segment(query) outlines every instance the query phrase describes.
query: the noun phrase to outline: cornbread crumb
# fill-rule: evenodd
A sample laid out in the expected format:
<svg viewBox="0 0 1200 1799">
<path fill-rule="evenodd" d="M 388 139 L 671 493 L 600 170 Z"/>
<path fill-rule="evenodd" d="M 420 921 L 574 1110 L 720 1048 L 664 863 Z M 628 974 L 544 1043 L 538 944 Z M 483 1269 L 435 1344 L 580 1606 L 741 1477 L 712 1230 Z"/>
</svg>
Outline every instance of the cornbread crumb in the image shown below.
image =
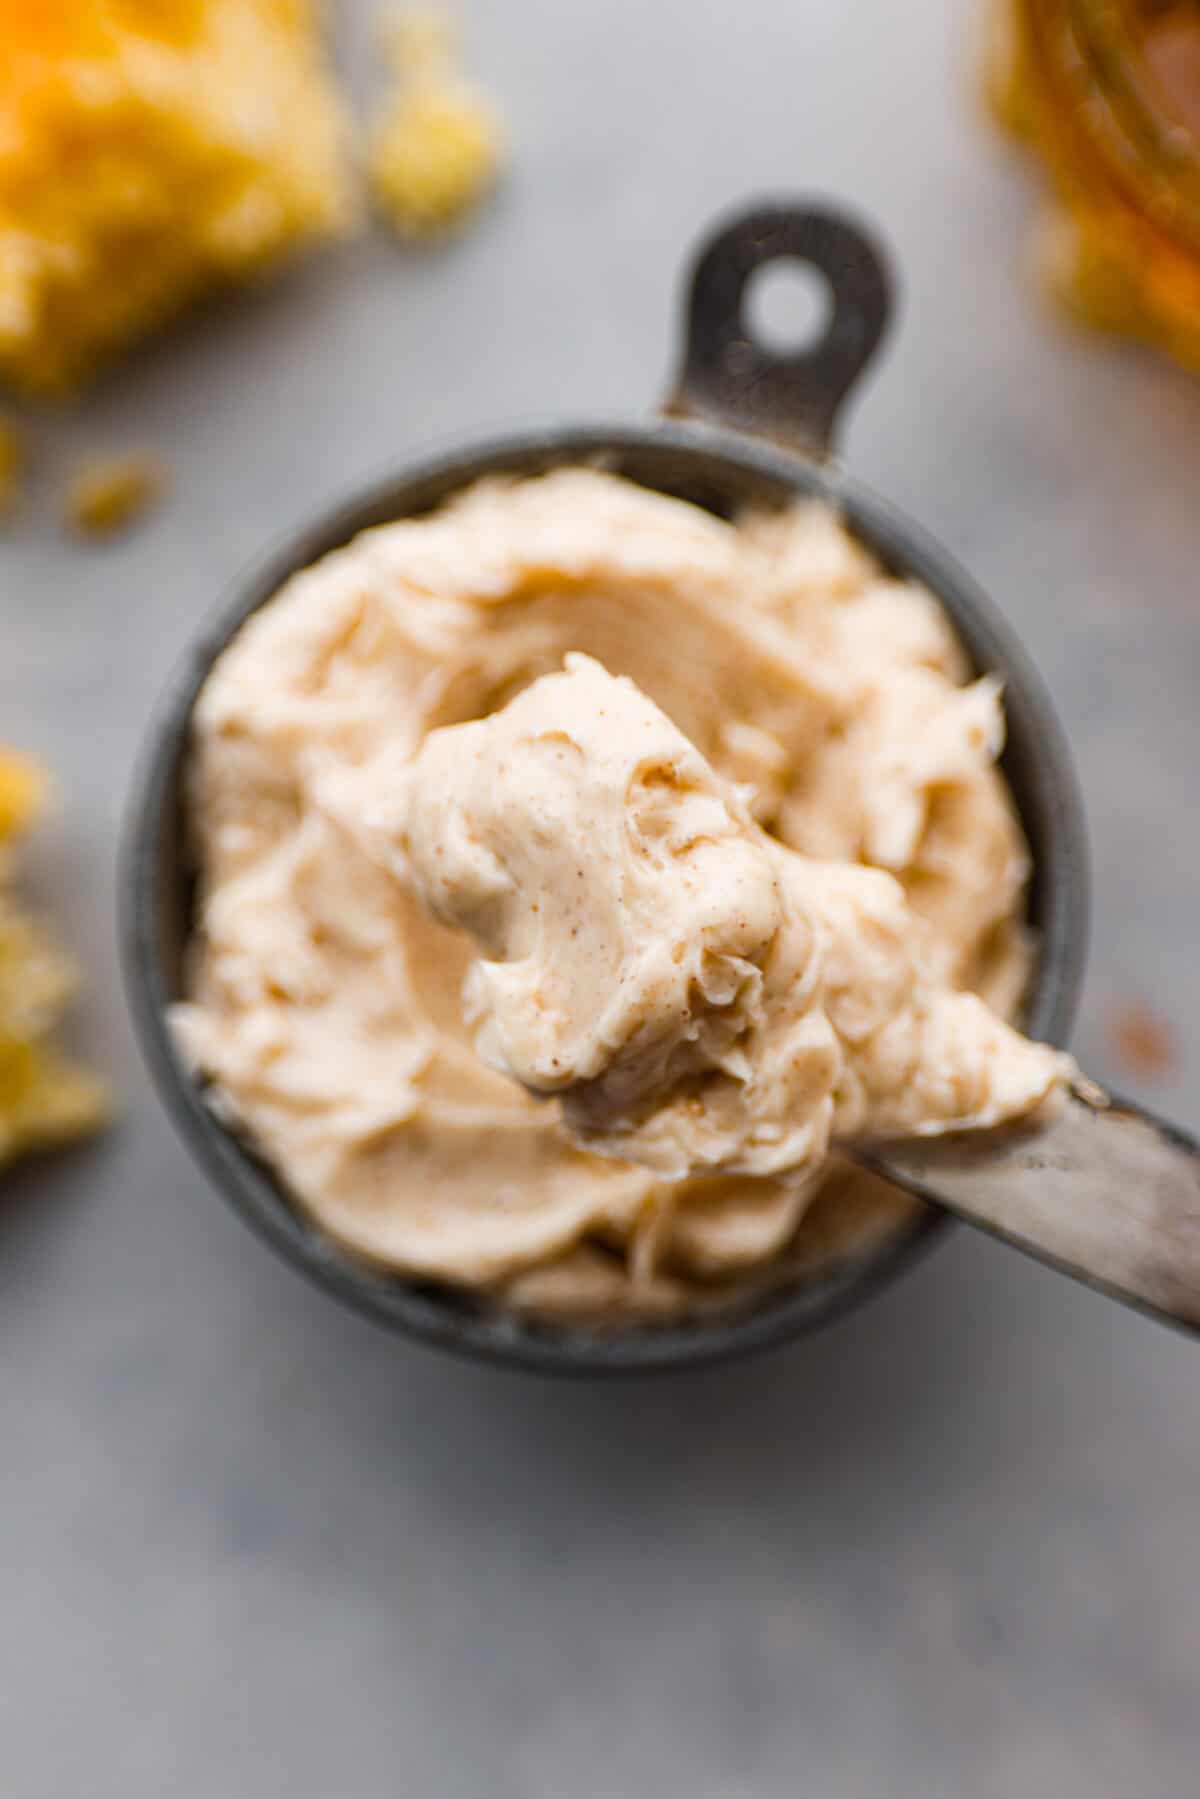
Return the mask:
<svg viewBox="0 0 1200 1799">
<path fill-rule="evenodd" d="M 1130 1002 L 1116 1009 L 1110 1017 L 1109 1024 L 1113 1049 L 1127 1070 L 1136 1076 L 1147 1078 L 1165 1078 L 1175 1071 L 1178 1059 L 1175 1035 L 1169 1023 L 1140 1002 Z"/>
<path fill-rule="evenodd" d="M 22 442 L 15 426 L 0 417 L 0 519 L 6 517 L 13 509 L 17 500 L 20 480 L 24 459 Z"/>
<path fill-rule="evenodd" d="M 385 47 L 397 83 L 371 133 L 367 169 L 376 206 L 391 226 L 403 238 L 437 237 L 456 225 L 478 204 L 495 181 L 502 154 L 502 132 L 491 106 L 454 68 L 452 32 L 447 22 L 437 14 L 422 12 L 397 18 L 386 28 Z"/>
<path fill-rule="evenodd" d="M 49 784 L 41 770 L 31 762 L 0 749 L 0 1166 L 29 1151 L 70 1141 L 97 1128 L 107 1116 L 107 1098 L 101 1082 L 62 1059 L 47 1043 L 48 1034 L 77 987 L 77 974 L 73 963 L 49 942 L 34 921 L 16 907 L 9 892 L 11 843 L 30 826 L 44 803 Z"/>
<path fill-rule="evenodd" d="M 131 456 L 95 462 L 87 466 L 76 476 L 67 494 L 66 515 L 71 528 L 82 536 L 112 536 L 136 523 L 161 496 L 166 486 L 165 468 L 158 460 L 143 456 Z"/>
<path fill-rule="evenodd" d="M 69 392 L 108 356 L 153 328 L 206 290 L 257 273 L 291 251 L 342 232 L 356 216 L 351 166 L 341 103 L 324 61 L 316 0 L 0 0 L 0 379 L 34 392 Z"/>
<path fill-rule="evenodd" d="M 4 853 L 3 845 L 27 829 L 44 805 L 48 789 L 48 780 L 37 764 L 10 751 L 0 749 L 0 856 Z"/>
</svg>

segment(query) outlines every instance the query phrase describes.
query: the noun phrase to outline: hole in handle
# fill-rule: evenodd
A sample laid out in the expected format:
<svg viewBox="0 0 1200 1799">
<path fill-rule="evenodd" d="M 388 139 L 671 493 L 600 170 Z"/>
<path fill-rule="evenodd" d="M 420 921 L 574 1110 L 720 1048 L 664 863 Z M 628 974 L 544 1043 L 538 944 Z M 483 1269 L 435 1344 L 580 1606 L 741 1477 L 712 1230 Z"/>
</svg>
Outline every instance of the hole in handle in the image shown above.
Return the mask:
<svg viewBox="0 0 1200 1799">
<path fill-rule="evenodd" d="M 741 322 L 746 337 L 777 357 L 785 358 L 810 353 L 829 331 L 834 307 L 834 294 L 827 278 L 818 268 L 793 256 L 781 256 L 760 266 L 749 275 L 743 295 Z"/>
</svg>

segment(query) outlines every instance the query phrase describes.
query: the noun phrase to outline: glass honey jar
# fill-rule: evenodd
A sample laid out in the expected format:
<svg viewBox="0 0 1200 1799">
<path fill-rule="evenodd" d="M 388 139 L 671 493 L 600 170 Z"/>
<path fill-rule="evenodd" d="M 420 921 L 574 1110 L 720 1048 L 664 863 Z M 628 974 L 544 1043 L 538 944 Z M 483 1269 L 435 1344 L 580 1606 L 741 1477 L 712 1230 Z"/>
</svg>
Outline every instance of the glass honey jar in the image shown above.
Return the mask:
<svg viewBox="0 0 1200 1799">
<path fill-rule="evenodd" d="M 1049 175 L 1051 198 L 1039 232 L 1037 260 L 1053 293 L 1077 315 L 1093 325 L 1148 339 L 1190 366 L 1200 369 L 1200 0 L 997 0 L 987 62 L 987 89 L 990 106 L 1003 125 L 1030 144 Z"/>
</svg>

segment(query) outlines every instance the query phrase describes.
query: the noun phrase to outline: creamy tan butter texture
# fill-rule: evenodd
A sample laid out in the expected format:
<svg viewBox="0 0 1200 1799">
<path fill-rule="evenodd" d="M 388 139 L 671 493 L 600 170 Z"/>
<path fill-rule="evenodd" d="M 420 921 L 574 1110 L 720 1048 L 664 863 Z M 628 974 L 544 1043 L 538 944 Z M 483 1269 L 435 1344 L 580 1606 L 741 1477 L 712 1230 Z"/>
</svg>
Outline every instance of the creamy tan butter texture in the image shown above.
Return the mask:
<svg viewBox="0 0 1200 1799">
<path fill-rule="evenodd" d="M 1028 855 L 995 759 L 1003 740 L 1000 695 L 992 680 L 973 681 L 947 620 L 926 590 L 886 577 L 827 509 L 810 504 L 733 524 L 601 472 L 572 468 L 530 480 L 485 480 L 430 517 L 379 528 L 297 576 L 244 627 L 216 664 L 195 709 L 190 818 L 201 871 L 200 919 L 176 1032 L 221 1109 L 255 1140 L 302 1204 L 339 1242 L 372 1261 L 549 1312 L 663 1316 L 861 1249 L 895 1229 L 913 1203 L 823 1152 L 831 1129 L 850 1135 L 865 1120 L 913 1129 L 1019 1111 L 1053 1080 L 1051 1053 L 1031 1049 L 953 991 L 978 992 L 997 1014 L 1012 1015 L 1029 970 L 1021 918 Z M 411 772 L 436 770 L 440 731 L 567 691 L 547 681 L 606 683 L 610 675 L 657 747 L 644 761 L 638 828 L 698 877 L 671 897 L 664 993 L 698 970 L 709 1006 L 695 1040 L 643 1042 L 630 1015 L 618 1029 L 617 1084 L 589 1121 L 603 1156 L 574 1143 L 555 1099 L 535 1099 L 488 1060 L 554 1088 L 553 1057 L 604 1074 L 586 1040 L 586 969 L 554 959 L 555 1028 L 518 1042 L 519 984 L 503 1025 L 502 986 L 524 977 L 483 892 L 474 906 L 425 893 L 508 957 L 470 974 L 471 935 L 432 918 L 412 864 L 436 859 L 437 789 Z M 797 987 L 784 1008 L 790 1055 L 735 1154 L 725 1115 L 696 1153 L 667 1106 L 639 1115 L 653 1168 L 614 1158 L 629 1078 L 642 1097 L 659 1077 L 727 1075 L 735 1098 L 738 1027 L 795 974 Z M 591 854 L 629 757 L 600 755 L 596 706 L 556 722 L 562 761 L 539 749 L 528 772 L 559 811 L 558 851 L 567 857 L 588 803 L 589 942 L 611 966 L 639 967 L 636 934 L 650 925 Z M 917 1065 L 884 1027 L 915 987 L 946 1002 L 941 1026 L 920 1014 L 921 1116 L 896 1068 Z M 953 1017 L 975 1019 L 976 1046 L 962 1064 L 939 1063 Z M 807 860 L 804 899 L 788 898 L 776 842 Z M 503 844 L 519 876 L 538 846 L 516 825 Z M 412 856 L 410 796 L 425 797 L 427 853 Z M 693 784 L 681 810 L 664 772 L 669 764 Z M 580 734 L 591 742 L 593 783 L 579 786 Z M 716 845 L 687 844 L 690 808 Z M 563 898 L 552 922 L 556 942 L 572 930 Z M 718 929 L 717 960 L 703 963 L 706 923 Z M 712 1171 L 673 1179 L 686 1162 Z M 471 1040 L 486 1013 L 482 1057 Z"/>
<path fill-rule="evenodd" d="M 892 874 L 855 864 L 812 861 L 774 841 L 756 824 L 738 788 L 724 781 L 634 683 L 575 653 L 562 673 L 542 677 L 490 718 L 436 731 L 363 813 L 395 837 L 398 869 L 440 919 L 470 931 L 484 952 L 468 973 L 463 998 L 482 1058 L 538 1095 L 560 1094 L 565 1126 L 582 1145 L 676 1179 L 696 1173 L 803 1174 L 820 1165 L 832 1142 L 984 1128 L 1034 1111 L 1061 1083 L 1070 1059 L 1023 1038 L 978 999 L 926 970 L 927 928 Z"/>
</svg>

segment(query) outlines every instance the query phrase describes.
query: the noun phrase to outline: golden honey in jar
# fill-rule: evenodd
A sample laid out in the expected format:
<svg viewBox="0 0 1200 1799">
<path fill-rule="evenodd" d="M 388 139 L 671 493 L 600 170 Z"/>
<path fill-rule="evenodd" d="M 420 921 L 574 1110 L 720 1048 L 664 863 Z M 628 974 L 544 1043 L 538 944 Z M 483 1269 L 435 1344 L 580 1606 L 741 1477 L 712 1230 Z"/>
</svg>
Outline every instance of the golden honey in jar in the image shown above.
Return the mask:
<svg viewBox="0 0 1200 1799">
<path fill-rule="evenodd" d="M 1078 316 L 1094 325 L 1144 338 L 1200 369 L 1200 0 L 997 0 L 987 66 L 988 99 L 1003 124 L 1030 144 L 1049 174 L 1051 199 L 1038 236 L 1039 264 L 1053 292 Z"/>
</svg>

